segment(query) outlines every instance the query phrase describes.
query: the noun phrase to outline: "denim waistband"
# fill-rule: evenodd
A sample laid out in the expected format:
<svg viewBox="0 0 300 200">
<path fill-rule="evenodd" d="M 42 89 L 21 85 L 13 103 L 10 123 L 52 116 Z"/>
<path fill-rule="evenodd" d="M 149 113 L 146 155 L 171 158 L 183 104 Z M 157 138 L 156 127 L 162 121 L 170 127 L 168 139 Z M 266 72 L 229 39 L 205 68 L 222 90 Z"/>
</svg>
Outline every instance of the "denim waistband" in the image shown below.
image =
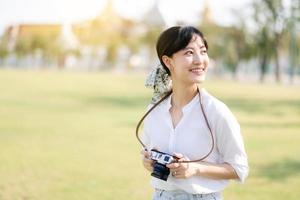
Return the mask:
<svg viewBox="0 0 300 200">
<path fill-rule="evenodd" d="M 169 190 L 155 189 L 156 193 L 160 196 L 164 195 L 169 196 L 178 196 L 183 195 L 188 196 L 192 198 L 200 198 L 207 199 L 205 198 L 210 197 L 212 199 L 221 200 L 222 198 L 221 194 L 220 192 L 204 194 L 190 194 L 182 190 Z"/>
</svg>

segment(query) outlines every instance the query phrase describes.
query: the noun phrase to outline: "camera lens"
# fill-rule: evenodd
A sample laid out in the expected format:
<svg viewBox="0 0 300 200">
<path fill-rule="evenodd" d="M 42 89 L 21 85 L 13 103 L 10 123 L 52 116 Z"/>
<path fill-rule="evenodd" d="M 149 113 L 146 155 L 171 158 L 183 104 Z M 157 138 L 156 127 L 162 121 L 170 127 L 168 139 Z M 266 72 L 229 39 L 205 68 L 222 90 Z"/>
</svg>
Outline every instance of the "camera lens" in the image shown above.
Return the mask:
<svg viewBox="0 0 300 200">
<path fill-rule="evenodd" d="M 165 181 L 167 180 L 168 176 L 170 173 L 169 167 L 168 169 L 165 165 L 155 162 L 157 163 L 154 163 L 153 168 L 153 172 L 151 174 L 152 176 Z"/>
</svg>

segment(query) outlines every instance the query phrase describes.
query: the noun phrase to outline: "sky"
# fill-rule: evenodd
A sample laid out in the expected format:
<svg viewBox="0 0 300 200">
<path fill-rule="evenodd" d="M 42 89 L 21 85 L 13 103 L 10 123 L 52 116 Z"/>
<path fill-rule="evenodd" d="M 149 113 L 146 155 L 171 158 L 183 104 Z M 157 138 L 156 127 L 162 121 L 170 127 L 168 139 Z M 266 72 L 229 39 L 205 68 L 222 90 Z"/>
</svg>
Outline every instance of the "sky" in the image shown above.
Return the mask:
<svg viewBox="0 0 300 200">
<path fill-rule="evenodd" d="M 0 36 L 8 25 L 22 23 L 73 23 L 93 18 L 100 14 L 107 1 L 108 0 L 0 0 Z M 119 14 L 126 18 L 137 19 L 137 20 L 151 8 L 155 1 L 158 1 L 160 8 L 164 17 L 170 26 L 177 20 L 183 20 L 189 23 L 194 23 L 202 10 L 204 0 L 114 0 L 114 7 Z M 214 20 L 218 23 L 225 25 L 230 25 L 235 23 L 236 18 L 232 13 L 232 9 L 239 10 L 245 7 L 250 0 L 221 0 L 209 0 Z"/>
</svg>

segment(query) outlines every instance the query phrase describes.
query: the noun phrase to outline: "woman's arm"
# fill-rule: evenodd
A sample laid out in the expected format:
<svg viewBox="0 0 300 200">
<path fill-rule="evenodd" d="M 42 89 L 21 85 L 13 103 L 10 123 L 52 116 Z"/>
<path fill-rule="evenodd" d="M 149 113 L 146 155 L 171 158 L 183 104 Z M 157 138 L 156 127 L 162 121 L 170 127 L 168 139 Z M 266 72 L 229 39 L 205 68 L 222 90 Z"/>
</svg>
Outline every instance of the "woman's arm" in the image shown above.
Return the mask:
<svg viewBox="0 0 300 200">
<path fill-rule="evenodd" d="M 231 165 L 226 163 L 220 164 L 214 164 L 206 162 L 201 162 L 203 163 L 194 163 L 199 166 L 195 166 L 196 168 L 196 175 L 214 179 L 237 179 L 239 178 L 237 174 Z"/>
<path fill-rule="evenodd" d="M 208 178 L 220 180 L 221 179 L 237 179 L 239 178 L 233 167 L 229 164 L 225 163 L 221 164 L 215 164 L 206 162 L 190 163 L 182 163 L 178 162 L 180 163 L 173 163 L 166 166 L 171 169 L 170 170 L 172 174 L 175 178 L 188 178 L 194 176 L 200 176 Z M 179 161 L 180 161 L 184 160 L 183 156 L 179 154 L 175 155 L 180 158 Z"/>
</svg>

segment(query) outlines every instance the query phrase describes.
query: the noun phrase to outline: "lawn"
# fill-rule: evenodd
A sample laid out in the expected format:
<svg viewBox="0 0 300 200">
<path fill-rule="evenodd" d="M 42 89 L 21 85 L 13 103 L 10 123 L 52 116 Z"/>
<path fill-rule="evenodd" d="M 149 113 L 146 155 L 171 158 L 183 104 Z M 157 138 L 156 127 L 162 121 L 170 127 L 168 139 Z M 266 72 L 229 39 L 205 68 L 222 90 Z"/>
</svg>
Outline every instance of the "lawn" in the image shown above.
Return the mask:
<svg viewBox="0 0 300 200">
<path fill-rule="evenodd" d="M 113 200 L 126 199 L 133 200 L 150 199 L 152 190 L 149 184 L 149 175 L 142 167 L 139 153 L 140 147 L 135 137 L 135 125 L 144 112 L 149 101 L 152 91 L 143 87 L 145 74 L 82 73 L 76 72 L 6 70 L 2 69 L 0 75 L 0 200 Z M 279 200 L 283 199 L 294 200 L 300 200 L 300 86 L 239 83 L 228 81 L 208 80 L 204 86 L 208 91 L 223 101 L 229 106 L 240 122 L 250 165 L 250 174 L 245 184 L 232 183 L 224 192 L 225 199 L 236 200 Z"/>
</svg>

